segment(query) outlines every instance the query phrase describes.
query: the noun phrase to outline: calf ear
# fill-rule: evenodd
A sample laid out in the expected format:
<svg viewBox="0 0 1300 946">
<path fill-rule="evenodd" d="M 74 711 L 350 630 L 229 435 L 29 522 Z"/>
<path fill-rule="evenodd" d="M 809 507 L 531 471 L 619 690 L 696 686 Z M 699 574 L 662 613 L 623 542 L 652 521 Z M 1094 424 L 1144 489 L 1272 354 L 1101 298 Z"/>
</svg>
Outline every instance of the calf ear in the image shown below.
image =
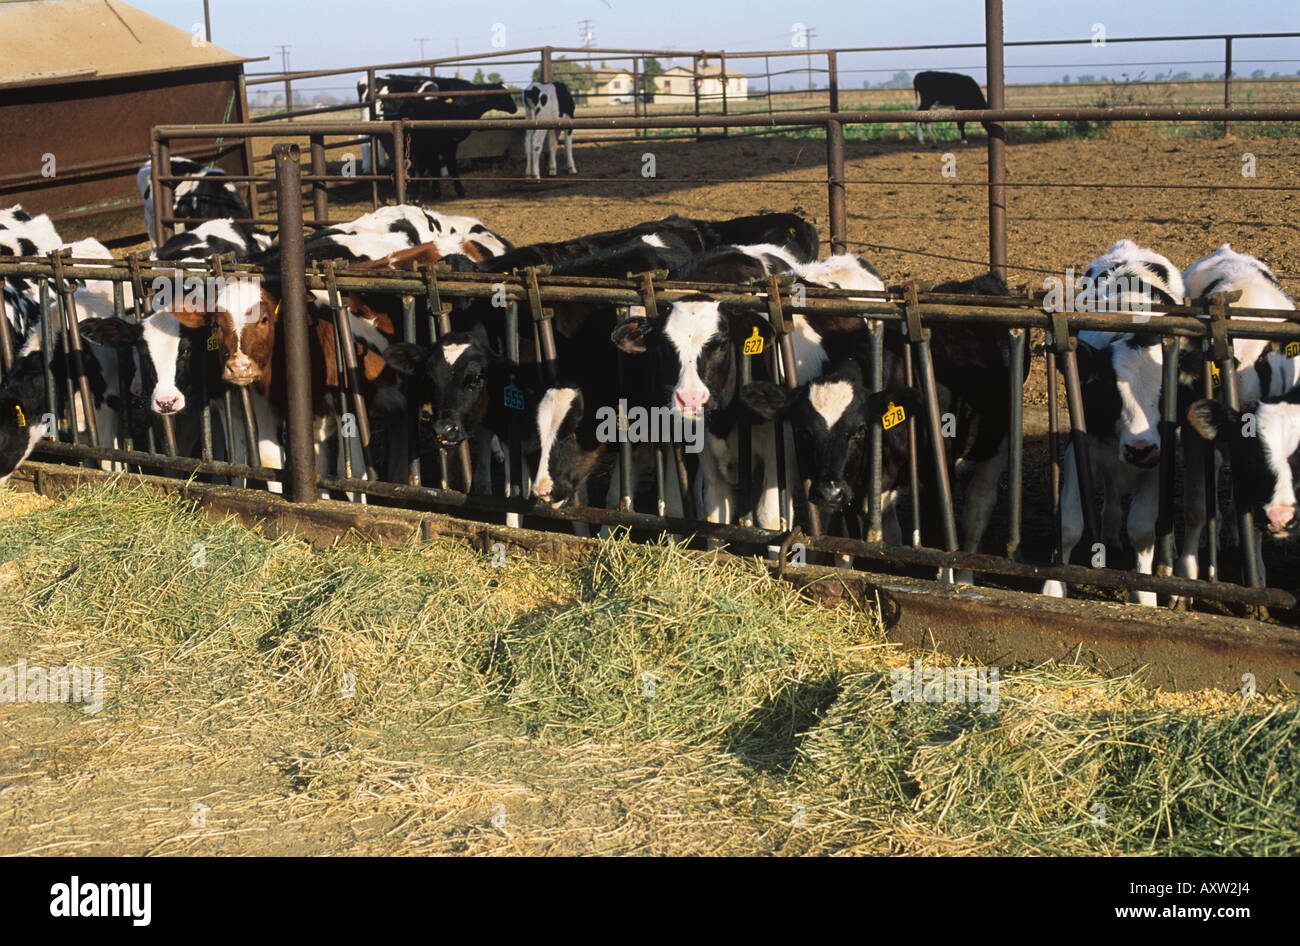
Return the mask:
<svg viewBox="0 0 1300 946">
<path fill-rule="evenodd" d="M 180 324 L 188 328 L 195 329 L 204 328 L 211 320 L 211 314 L 204 309 L 195 308 L 192 304 L 185 300 L 181 300 L 170 307 L 169 311 Z"/>
<path fill-rule="evenodd" d="M 885 423 L 891 406 L 904 409 L 905 415 L 902 419 L 920 418 L 925 407 L 925 402 L 921 393 L 914 388 L 893 385 L 880 392 L 869 394 L 867 398 L 867 415 L 870 421 L 876 423 Z"/>
<path fill-rule="evenodd" d="M 740 398 L 743 404 L 763 421 L 769 422 L 786 413 L 794 402 L 794 392 L 771 381 L 756 381 L 744 386 L 740 392 Z"/>
<path fill-rule="evenodd" d="M 654 329 L 649 320 L 643 316 L 630 316 L 619 321 L 611 333 L 610 339 L 619 349 L 628 354 L 641 354 L 646 351 L 648 338 Z"/>
<path fill-rule="evenodd" d="M 1075 338 L 1075 351 L 1079 374 L 1081 379 L 1086 378 L 1096 373 L 1098 359 L 1103 357 L 1103 352 L 1080 339 Z M 1060 358 L 1057 364 L 1058 370 L 1064 372 L 1064 359 Z"/>
<path fill-rule="evenodd" d="M 420 345 L 413 343 L 397 343 L 388 346 L 382 353 L 384 360 L 396 371 L 400 374 L 408 376 L 416 376 L 422 371 L 429 356 L 428 352 Z"/>
<path fill-rule="evenodd" d="M 1188 424 L 1203 438 L 1207 440 L 1227 439 L 1228 434 L 1235 429 L 1239 429 L 1233 412 L 1218 401 L 1213 399 L 1203 398 L 1191 404 L 1187 413 Z"/>
<path fill-rule="evenodd" d="M 79 321 L 78 326 L 82 339 L 103 346 L 132 346 L 140 339 L 142 332 L 141 325 L 115 318 L 89 318 Z"/>
</svg>

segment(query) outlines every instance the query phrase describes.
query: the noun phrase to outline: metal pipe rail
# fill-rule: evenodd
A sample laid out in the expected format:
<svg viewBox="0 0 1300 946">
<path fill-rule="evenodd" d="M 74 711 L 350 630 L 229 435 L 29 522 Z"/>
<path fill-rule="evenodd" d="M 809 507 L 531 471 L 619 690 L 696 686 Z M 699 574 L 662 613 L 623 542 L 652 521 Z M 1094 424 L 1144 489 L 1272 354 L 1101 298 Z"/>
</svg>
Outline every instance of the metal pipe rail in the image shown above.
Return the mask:
<svg viewBox="0 0 1300 946">
<path fill-rule="evenodd" d="M 914 323 L 909 336 L 920 340 L 928 330 L 915 328 L 955 321 L 1003 326 L 1022 339 L 1025 328 L 1043 328 L 1066 341 L 1078 329 L 1134 330 L 1134 313 L 1044 312 L 1042 294 L 998 297 L 976 297 L 924 292 L 915 283 L 878 292 L 807 287 L 798 306 L 789 293 L 790 278 L 740 285 L 657 280 L 652 273 L 625 280 L 550 276 L 544 267 L 514 274 L 466 274 L 431 268 L 418 273 L 340 270 L 328 264 L 296 265 L 284 254 L 279 273 L 246 265 L 196 264 L 142 266 L 137 258 L 122 266 L 64 258 L 0 261 L 0 276 L 17 275 L 61 286 L 69 279 L 89 278 L 133 284 L 142 303 L 154 280 L 205 276 L 266 279 L 278 282 L 296 273 L 300 287 L 329 290 L 336 310 L 339 292 L 351 290 L 474 299 L 504 292 L 511 313 L 524 301 L 550 338 L 547 303 L 572 302 L 666 306 L 685 295 L 703 292 L 728 294 L 733 304 L 784 322 L 785 314 L 821 312 L 857 316 L 877 325 Z M 994 557 L 921 549 L 902 555 L 897 548 L 821 536 L 815 523 L 809 549 L 876 560 L 967 568 L 1009 577 L 1057 579 L 1105 587 L 1144 590 L 1257 605 L 1290 607 L 1289 598 L 1224 583 L 1184 582 L 1164 574 L 1155 578 L 1065 565 L 1034 565 Z M 1260 321 L 1266 318 L 1295 317 L 1295 313 L 1254 309 L 1228 310 L 1223 296 L 1184 306 L 1153 306 L 1137 330 L 1222 345 L 1235 336 L 1300 342 L 1300 323 Z M 309 450 L 301 449 L 291 465 L 295 498 L 310 500 L 318 485 L 400 500 L 418 498 L 456 505 L 448 491 L 402 492 L 422 487 L 387 484 L 347 477 L 316 477 Z M 248 479 L 287 481 L 284 473 L 226 463 L 190 464 L 177 458 L 94 446 L 66 445 L 51 448 L 67 457 L 112 460 L 173 470 L 199 471 Z M 521 500 L 526 493 L 515 428 L 511 451 L 522 481 L 508 487 L 507 505 L 475 498 L 469 505 L 491 510 L 617 525 L 682 530 L 683 521 L 628 513 L 626 519 L 609 518 L 606 510 L 543 512 Z M 737 543 L 774 544 L 781 533 L 691 522 L 685 530 Z M 1162 560 L 1169 560 L 1172 467 L 1162 474 Z M 1080 432 L 1083 409 L 1077 383 L 1067 385 L 1067 402 Z M 929 418 L 934 422 L 934 380 L 923 364 L 919 383 L 930 400 Z M 296 401 L 309 400 L 301 367 L 290 386 Z M 931 437 L 936 471 L 947 468 L 937 439 Z M 872 538 L 878 535 L 879 495 L 872 506 Z M 290 199 L 282 229 L 293 230 L 295 221 Z M 872 471 L 878 469 L 879 439 L 872 437 Z M 1057 344 L 1068 372 L 1074 352 Z M 81 341 L 71 332 L 64 342 L 79 352 Z M 292 148 L 279 153 L 286 166 L 293 165 Z M 1012 492 L 1020 492 L 1020 476 L 1013 471 Z M 802 483 L 797 470 L 792 471 L 796 496 Z M 548 364 L 555 360 L 553 341 L 546 350 Z M 945 493 L 942 504 L 951 518 L 951 500 Z M 873 388 L 881 387 L 881 375 L 872 373 Z M 47 320 L 54 313 L 48 301 L 43 310 Z M 630 506 L 630 484 L 621 490 Z M 950 527 L 945 544 L 955 546 Z M 879 492 L 879 476 L 873 476 L 874 492 Z M 1019 495 L 1012 499 L 1018 520 Z M 306 430 L 300 414 L 295 429 Z M 1012 551 L 1019 544 L 1013 526 Z M 1222 370 L 1232 371 L 1219 354 Z M 444 314 L 439 332 L 448 330 Z M 658 477 L 662 504 L 663 476 Z M 301 350 L 302 340 L 289 345 Z"/>
</svg>

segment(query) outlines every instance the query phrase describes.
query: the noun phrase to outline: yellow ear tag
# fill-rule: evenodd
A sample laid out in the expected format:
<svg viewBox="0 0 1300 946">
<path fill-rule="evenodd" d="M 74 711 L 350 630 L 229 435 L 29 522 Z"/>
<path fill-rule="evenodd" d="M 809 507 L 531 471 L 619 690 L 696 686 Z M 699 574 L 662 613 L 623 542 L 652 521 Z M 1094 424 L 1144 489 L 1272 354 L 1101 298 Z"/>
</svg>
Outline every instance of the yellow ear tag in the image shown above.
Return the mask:
<svg viewBox="0 0 1300 946">
<path fill-rule="evenodd" d="M 882 427 L 887 430 L 905 421 L 906 417 L 905 409 L 891 401 L 882 417 Z"/>
<path fill-rule="evenodd" d="M 1293 341 L 1286 344 L 1284 351 L 1285 357 L 1290 358 L 1300 357 L 1300 342 Z"/>
<path fill-rule="evenodd" d="M 15 409 L 17 418 L 17 427 L 27 427 L 27 421 L 20 405 L 15 405 Z"/>
<path fill-rule="evenodd" d="M 216 351 L 218 348 L 218 343 L 217 330 L 215 326 L 206 343 L 206 347 L 208 351 Z"/>
<path fill-rule="evenodd" d="M 1210 362 L 1212 386 L 1216 388 L 1220 386 L 1221 382 L 1221 377 L 1220 370 L 1217 364 L 1213 362 Z"/>
<path fill-rule="evenodd" d="M 746 355 L 755 355 L 762 354 L 764 345 L 763 339 L 760 334 L 758 326 L 754 326 L 752 335 L 743 342 L 743 353 Z"/>
</svg>

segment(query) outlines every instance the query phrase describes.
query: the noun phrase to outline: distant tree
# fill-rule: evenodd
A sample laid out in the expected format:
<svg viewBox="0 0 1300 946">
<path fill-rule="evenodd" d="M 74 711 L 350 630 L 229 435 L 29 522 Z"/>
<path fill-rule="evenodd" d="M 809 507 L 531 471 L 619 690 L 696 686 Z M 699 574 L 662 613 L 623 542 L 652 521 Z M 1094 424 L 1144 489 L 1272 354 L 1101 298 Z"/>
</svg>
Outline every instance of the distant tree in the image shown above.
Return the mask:
<svg viewBox="0 0 1300 946">
<path fill-rule="evenodd" d="M 639 78 L 639 91 L 650 94 L 654 93 L 657 89 L 657 78 L 664 70 L 662 65 L 655 57 L 649 57 L 643 61 Z"/>
<path fill-rule="evenodd" d="M 1070 76 L 1066 73 L 1062 78 L 1062 83 L 1066 84 L 1070 83 Z"/>
<path fill-rule="evenodd" d="M 554 57 L 552 61 L 552 75 L 555 80 L 564 82 L 572 92 L 586 92 L 595 88 L 595 78 L 591 75 L 592 69 L 590 65 L 572 61 L 564 57 Z M 541 69 L 540 65 L 533 70 L 532 80 L 541 82 Z"/>
<path fill-rule="evenodd" d="M 480 84 L 484 83 L 485 79 L 484 73 L 482 69 L 478 68 L 471 80 L 475 84 Z"/>
<path fill-rule="evenodd" d="M 1216 78 L 1213 72 L 1205 72 L 1202 76 L 1202 80 L 1212 80 Z"/>
<path fill-rule="evenodd" d="M 1271 74 L 1270 78 L 1280 78 L 1282 77 L 1280 73 L 1275 71 Z"/>
<path fill-rule="evenodd" d="M 1190 72 L 1183 71 L 1172 76 L 1173 81 L 1186 81 L 1192 79 L 1192 76 Z"/>
<path fill-rule="evenodd" d="M 906 88 L 911 87 L 912 83 L 911 74 L 905 70 L 901 70 L 894 73 L 893 78 L 881 82 L 880 86 L 884 88 Z"/>
<path fill-rule="evenodd" d="M 1092 82 L 1096 81 L 1096 77 L 1091 74 L 1084 74 L 1076 76 L 1076 81 L 1081 82 Z"/>
<path fill-rule="evenodd" d="M 1266 71 L 1262 69 L 1255 69 L 1251 74 L 1251 78 L 1257 79 L 1266 77 Z"/>
</svg>

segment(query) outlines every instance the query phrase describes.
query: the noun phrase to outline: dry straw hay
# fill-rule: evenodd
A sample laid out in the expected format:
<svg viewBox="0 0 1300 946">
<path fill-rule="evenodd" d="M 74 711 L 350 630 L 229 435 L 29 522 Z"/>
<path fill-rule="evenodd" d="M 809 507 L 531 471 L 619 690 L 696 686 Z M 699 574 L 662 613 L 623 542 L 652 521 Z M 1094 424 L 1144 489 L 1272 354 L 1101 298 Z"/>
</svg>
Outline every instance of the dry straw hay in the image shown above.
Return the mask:
<svg viewBox="0 0 1300 946">
<path fill-rule="evenodd" d="M 187 506 L 143 492 L 88 486 L 55 506 L 0 490 L 0 604 L 0 665 L 102 665 L 107 675 L 107 708 L 95 716 L 61 704 L 0 704 L 0 852 L 131 854 L 408 854 L 1297 853 L 1297 703 L 1276 698 L 1152 693 L 1135 678 L 1104 679 L 1069 665 L 1003 670 L 997 713 L 968 704 L 893 703 L 889 673 L 917 658 L 887 644 L 869 615 L 814 607 L 751 563 L 614 540 L 584 563 L 560 565 L 510 553 L 504 566 L 456 541 L 388 550 L 348 541 L 324 551 L 208 521 Z M 954 663 L 937 655 L 919 655 L 930 666 Z"/>
</svg>

